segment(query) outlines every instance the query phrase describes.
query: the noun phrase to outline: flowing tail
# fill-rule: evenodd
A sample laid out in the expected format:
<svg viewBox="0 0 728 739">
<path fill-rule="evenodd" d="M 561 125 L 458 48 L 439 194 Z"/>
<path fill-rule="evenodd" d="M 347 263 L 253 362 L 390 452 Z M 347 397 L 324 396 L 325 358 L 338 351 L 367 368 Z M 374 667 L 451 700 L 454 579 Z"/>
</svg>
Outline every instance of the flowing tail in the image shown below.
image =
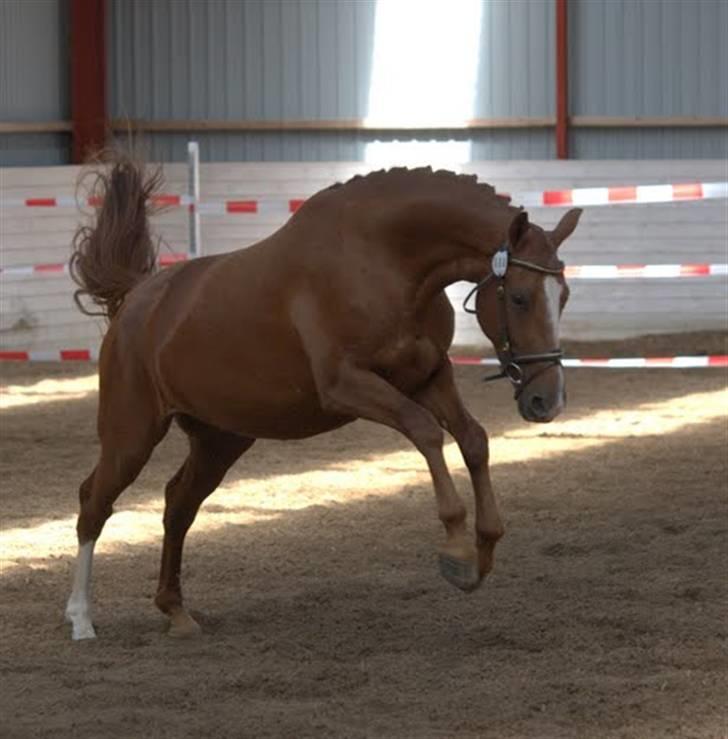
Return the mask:
<svg viewBox="0 0 728 739">
<path fill-rule="evenodd" d="M 113 152 L 105 156 L 105 166 L 95 172 L 94 196 L 101 204 L 94 226 L 80 226 L 73 239 L 73 251 L 69 266 L 71 276 L 79 287 L 73 295 L 79 310 L 88 315 L 102 315 L 111 320 L 122 305 L 125 296 L 139 281 L 155 270 L 157 250 L 150 233 L 148 215 L 152 204 L 150 200 L 161 184 L 162 178 L 159 170 L 147 174 L 143 165 L 126 154 Z M 102 310 L 92 312 L 81 300 L 86 295 Z"/>
</svg>

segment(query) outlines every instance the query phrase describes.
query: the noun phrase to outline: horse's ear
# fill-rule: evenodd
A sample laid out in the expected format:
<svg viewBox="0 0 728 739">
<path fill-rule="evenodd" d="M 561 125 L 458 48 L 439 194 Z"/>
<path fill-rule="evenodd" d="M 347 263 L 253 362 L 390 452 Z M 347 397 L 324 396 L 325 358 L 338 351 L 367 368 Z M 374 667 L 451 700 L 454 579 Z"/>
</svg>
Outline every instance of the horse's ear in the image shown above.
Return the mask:
<svg viewBox="0 0 728 739">
<path fill-rule="evenodd" d="M 515 217 L 511 223 L 509 229 L 509 233 L 508 237 L 511 247 L 515 249 L 516 246 L 529 227 L 528 217 L 528 213 L 524 211 L 520 211 Z"/>
<path fill-rule="evenodd" d="M 576 227 L 583 211 L 579 207 L 568 211 L 561 219 L 556 227 L 550 234 L 551 241 L 556 248 L 572 234 Z"/>
</svg>

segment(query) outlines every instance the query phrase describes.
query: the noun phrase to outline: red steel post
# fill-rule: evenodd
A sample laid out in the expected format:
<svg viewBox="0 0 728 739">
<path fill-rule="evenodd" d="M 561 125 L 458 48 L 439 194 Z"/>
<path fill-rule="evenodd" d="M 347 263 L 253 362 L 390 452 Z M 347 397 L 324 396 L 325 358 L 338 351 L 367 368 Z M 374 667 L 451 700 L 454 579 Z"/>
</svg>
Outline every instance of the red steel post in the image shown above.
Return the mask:
<svg viewBox="0 0 728 739">
<path fill-rule="evenodd" d="M 568 24 L 568 0 L 556 0 L 556 150 L 558 159 L 569 159 L 568 148 Z"/>
<path fill-rule="evenodd" d="M 72 0 L 70 10 L 70 67 L 71 108 L 72 126 L 72 158 L 74 163 L 81 163 L 88 154 L 102 147 L 105 143 L 107 128 L 106 97 L 106 73 L 105 26 L 106 0 Z"/>
</svg>

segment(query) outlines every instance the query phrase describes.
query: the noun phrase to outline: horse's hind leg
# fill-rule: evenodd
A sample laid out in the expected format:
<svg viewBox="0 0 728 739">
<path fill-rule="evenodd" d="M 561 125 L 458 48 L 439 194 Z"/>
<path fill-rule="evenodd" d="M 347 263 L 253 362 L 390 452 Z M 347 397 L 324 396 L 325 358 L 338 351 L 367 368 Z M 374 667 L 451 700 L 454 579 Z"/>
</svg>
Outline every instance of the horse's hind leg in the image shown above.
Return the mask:
<svg viewBox="0 0 728 739">
<path fill-rule="evenodd" d="M 94 547 L 106 521 L 113 511 L 113 504 L 118 497 L 136 478 L 153 450 L 156 440 L 149 439 L 146 445 L 136 445 L 130 448 L 108 442 L 104 444 L 100 459 L 94 471 L 80 486 L 80 511 L 77 524 L 78 552 L 72 590 L 65 612 L 66 618 L 72 625 L 72 636 L 74 640 L 94 638 L 95 634 L 91 619 L 91 572 Z"/>
<path fill-rule="evenodd" d="M 190 443 L 190 452 L 184 463 L 167 485 L 165 494 L 166 502 L 164 517 L 164 538 L 158 592 L 154 601 L 159 609 L 170 618 L 169 635 L 174 636 L 189 636 L 199 632 L 199 627 L 183 606 L 180 578 L 182 554 L 185 537 L 195 518 L 201 504 L 218 486 L 229 468 L 253 443 L 254 439 L 239 436 L 218 430 L 188 417 L 180 417 L 179 424 L 188 435 Z"/>
<path fill-rule="evenodd" d="M 106 521 L 112 513 L 115 500 L 136 478 L 156 445 L 166 433 L 169 423 L 158 418 L 146 385 L 121 383 L 121 378 L 114 378 L 118 383 L 114 388 L 114 393 L 101 393 L 99 410 L 99 426 L 101 442 L 101 454 L 94 472 L 79 486 L 80 510 L 77 523 L 78 552 L 72 589 L 65 612 L 66 618 L 72 625 L 72 638 L 76 640 L 94 638 L 95 633 L 91 618 L 91 573 L 94 547 Z"/>
</svg>

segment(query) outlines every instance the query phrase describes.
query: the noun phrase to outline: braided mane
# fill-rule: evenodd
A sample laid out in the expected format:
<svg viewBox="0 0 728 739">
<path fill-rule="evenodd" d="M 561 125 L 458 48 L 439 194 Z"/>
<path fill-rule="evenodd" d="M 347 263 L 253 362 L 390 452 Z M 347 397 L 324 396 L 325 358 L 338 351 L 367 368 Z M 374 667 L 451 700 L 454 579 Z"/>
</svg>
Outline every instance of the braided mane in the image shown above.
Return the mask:
<svg viewBox="0 0 728 739">
<path fill-rule="evenodd" d="M 337 183 L 329 187 L 325 191 L 383 186 L 393 187 L 399 185 L 405 190 L 418 186 L 440 186 L 447 183 L 472 195 L 476 192 L 488 202 L 502 206 L 510 204 L 510 197 L 497 195 L 494 187 L 488 183 L 478 182 L 477 176 L 473 174 L 460 174 L 447 170 L 434 170 L 428 166 L 415 168 L 399 167 L 371 172 L 364 175 L 356 175 L 342 183 Z"/>
</svg>

